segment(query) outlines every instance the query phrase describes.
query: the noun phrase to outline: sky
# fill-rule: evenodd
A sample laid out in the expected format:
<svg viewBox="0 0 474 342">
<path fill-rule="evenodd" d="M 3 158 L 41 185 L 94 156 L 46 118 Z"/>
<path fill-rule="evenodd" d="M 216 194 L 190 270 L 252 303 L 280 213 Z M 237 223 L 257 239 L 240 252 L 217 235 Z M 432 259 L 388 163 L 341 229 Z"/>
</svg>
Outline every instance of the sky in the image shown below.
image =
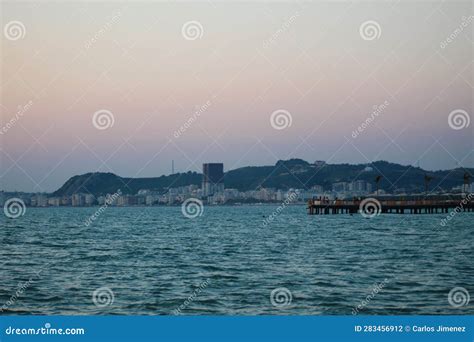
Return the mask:
<svg viewBox="0 0 474 342">
<path fill-rule="evenodd" d="M 421 2 L 260 2 L 219 2 L 179 3 L 144 1 L 136 3 L 116 2 L 28 2 L 1 2 L 1 67 L 0 190 L 37 192 L 57 190 L 70 176 L 96 171 L 111 172 L 126 177 L 152 177 L 170 173 L 173 159 L 176 172 L 200 171 L 204 162 L 224 162 L 225 171 L 248 165 L 274 165 L 278 159 L 301 158 L 309 161 L 324 160 L 330 163 L 366 163 L 382 160 L 434 170 L 474 166 L 473 90 L 474 84 L 473 38 L 474 12 L 471 1 Z"/>
</svg>

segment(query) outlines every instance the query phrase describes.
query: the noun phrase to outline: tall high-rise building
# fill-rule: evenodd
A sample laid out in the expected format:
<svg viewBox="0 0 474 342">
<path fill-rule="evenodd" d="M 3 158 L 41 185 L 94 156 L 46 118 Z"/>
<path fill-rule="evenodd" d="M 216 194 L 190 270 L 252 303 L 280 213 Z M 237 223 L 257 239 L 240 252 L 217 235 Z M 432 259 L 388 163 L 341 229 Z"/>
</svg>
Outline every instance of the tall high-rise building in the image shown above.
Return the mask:
<svg viewBox="0 0 474 342">
<path fill-rule="evenodd" d="M 223 180 L 224 176 L 223 167 L 223 163 L 204 163 L 203 166 L 203 171 L 202 190 L 204 196 L 209 196 L 215 193 L 224 191 L 224 184 Z"/>
</svg>

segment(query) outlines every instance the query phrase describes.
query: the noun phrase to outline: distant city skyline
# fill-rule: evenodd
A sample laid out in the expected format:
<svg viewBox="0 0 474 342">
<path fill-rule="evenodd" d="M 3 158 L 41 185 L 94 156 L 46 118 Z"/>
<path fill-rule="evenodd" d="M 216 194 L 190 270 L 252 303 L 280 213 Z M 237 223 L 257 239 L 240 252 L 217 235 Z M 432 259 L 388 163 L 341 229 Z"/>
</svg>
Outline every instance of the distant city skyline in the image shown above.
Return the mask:
<svg viewBox="0 0 474 342">
<path fill-rule="evenodd" d="M 0 189 L 8 191 L 49 192 L 56 190 L 71 176 L 95 171 L 112 172 L 123 177 L 154 177 L 170 173 L 172 162 L 176 172 L 201 171 L 202 164 L 212 160 L 224 163 L 227 171 L 245 166 L 274 165 L 277 160 L 300 158 L 308 161 L 323 160 L 332 164 L 366 164 L 377 159 L 432 170 L 474 167 L 473 55 L 472 4 L 467 1 L 450 3 L 396 2 L 390 5 L 375 2 L 293 3 L 201 3 L 191 4 L 151 3 L 2 3 L 0 130 Z M 453 129 L 454 118 L 465 121 Z M 21 31 L 17 36 L 11 26 Z"/>
<path fill-rule="evenodd" d="M 322 160 L 317 160 L 313 162 L 306 161 L 298 158 L 293 158 L 285 161 L 279 160 L 275 165 L 263 165 L 263 167 L 274 167 L 277 169 L 280 164 L 285 164 L 280 168 L 286 173 L 291 173 L 297 182 L 297 188 L 302 186 L 305 189 L 316 189 L 320 192 L 326 191 L 330 189 L 334 192 L 357 191 L 365 191 L 369 193 L 372 191 L 372 187 L 371 182 L 376 183 L 378 179 L 387 179 L 391 189 L 398 192 L 407 190 L 402 186 L 398 189 L 396 186 L 403 176 L 406 176 L 409 170 L 421 169 L 419 165 L 404 165 L 388 162 L 390 161 L 376 161 L 372 163 L 351 164 L 345 163 L 327 163 Z M 199 196 L 204 198 L 212 197 L 232 188 L 226 188 L 224 182 L 224 176 L 226 172 L 238 171 L 241 167 L 231 170 L 225 170 L 223 163 L 211 162 L 213 163 L 204 163 L 200 172 L 193 172 L 201 175 L 200 186 L 195 188 L 196 184 L 177 187 L 180 188 L 186 188 L 191 187 L 200 191 Z M 310 175 L 310 180 L 319 174 L 324 167 L 344 167 L 348 166 L 352 167 L 357 166 L 360 168 L 356 171 L 346 172 L 343 177 L 347 180 L 341 181 L 342 180 L 332 182 L 330 187 L 325 189 L 319 184 L 310 185 L 305 183 L 299 178 L 303 166 L 314 170 Z M 452 189 L 462 188 L 461 181 L 466 185 L 466 178 L 468 187 L 474 185 L 465 174 L 474 173 L 473 168 L 454 168 L 445 170 L 448 175 L 436 177 L 435 181 L 443 181 L 456 170 L 461 170 L 464 176 L 462 180 L 459 176 L 457 184 Z M 397 179 L 388 180 L 384 171 L 381 171 L 376 165 L 379 163 L 386 164 L 384 163 L 392 164 L 396 168 L 406 168 Z M 84 177 L 88 180 L 95 174 L 110 175 L 110 172 L 88 172 L 80 175 L 72 175 L 62 184 L 61 188 L 68 183 L 73 177 Z M 177 180 L 193 171 L 188 170 L 183 172 L 171 173 L 163 175 L 156 175 L 152 177 L 138 177 L 129 179 L 156 179 L 165 176 L 179 175 Z M 32 192 L 17 190 L 6 190 L 0 188 L 0 192 L 18 192 L 51 194 L 60 188 L 54 189 L 54 191 Z M 432 172 L 442 172 L 443 170 L 438 170 L 432 171 L 421 168 L 425 177 Z M 358 179 L 370 173 L 374 179 L 370 181 Z M 266 176 L 264 174 L 265 179 L 274 175 L 274 170 L 270 170 Z M 243 168 L 257 168 L 262 166 L 248 165 Z M 445 191 L 450 188 L 439 188 L 439 182 L 436 190 Z M 248 181 L 251 183 L 256 180 L 249 177 Z M 145 190 L 150 191 L 152 188 L 144 188 L 138 191 Z M 294 166 L 298 166 L 295 171 L 290 171 Z M 93 189 L 86 189 L 84 193 L 88 193 Z M 172 185 L 176 183 L 174 179 L 170 181 Z M 120 184 L 126 186 L 128 183 L 123 182 Z M 122 175 L 114 174 L 120 178 Z M 275 188 L 281 190 L 280 186 Z M 98 181 L 92 182 L 98 184 Z M 118 188 L 113 191 L 119 190 Z"/>
<path fill-rule="evenodd" d="M 175 173 L 171 172 L 143 177 L 135 177 L 138 178 L 157 177 L 173 175 L 174 174 L 183 174 L 189 172 L 195 172 L 201 174 L 205 176 L 204 165 L 222 165 L 223 173 L 238 169 L 242 167 L 274 166 L 276 164 L 266 165 L 244 165 L 230 170 L 226 170 L 223 163 L 218 163 L 214 162 L 212 163 L 203 163 L 203 170 L 188 170 L 176 171 Z M 48 191 L 28 191 L 16 189 L 12 189 L 0 188 L 0 191 L 11 192 L 24 192 L 31 193 L 40 192 L 51 193 L 55 191 L 61 187 L 66 181 L 75 176 L 83 175 L 88 173 L 92 173 L 96 172 L 101 173 L 113 173 L 121 177 L 128 177 L 128 175 L 124 175 L 113 172 L 109 170 L 110 171 L 90 171 L 79 174 L 72 174 L 61 183 L 58 187 Z M 366 169 L 373 171 L 373 168 L 369 165 L 373 163 L 327 163 L 329 165 L 341 165 L 345 164 L 354 165 L 367 165 Z M 299 159 L 307 162 L 314 165 L 319 166 L 326 164 L 326 162 L 321 160 L 307 161 L 301 158 L 289 158 L 292 159 Z M 220 185 L 223 185 L 223 177 L 221 177 L 220 180 L 222 184 L 213 183 L 217 186 L 213 191 L 208 190 L 210 193 L 221 190 Z M 426 171 L 438 171 L 425 169 L 417 163 L 416 165 L 412 165 L 408 164 L 403 166 L 410 166 L 422 169 Z M 201 187 L 204 190 L 206 187 L 210 189 L 206 183 L 211 183 L 213 182 L 205 182 L 204 178 Z M 451 169 L 455 169 L 459 167 L 458 166 L 451 168 Z M 394 163 L 390 161 L 386 162 Z M 172 167 L 172 171 L 175 169 Z"/>
</svg>

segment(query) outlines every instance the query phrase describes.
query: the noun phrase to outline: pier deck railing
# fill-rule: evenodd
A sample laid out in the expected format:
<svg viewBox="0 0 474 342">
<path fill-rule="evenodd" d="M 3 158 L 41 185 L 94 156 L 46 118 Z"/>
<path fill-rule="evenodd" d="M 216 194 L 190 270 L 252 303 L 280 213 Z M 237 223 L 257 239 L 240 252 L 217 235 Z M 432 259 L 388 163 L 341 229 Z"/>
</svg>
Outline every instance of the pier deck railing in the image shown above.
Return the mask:
<svg viewBox="0 0 474 342">
<path fill-rule="evenodd" d="M 371 210 L 375 210 L 381 213 L 397 213 L 402 214 L 408 212 L 415 214 L 424 213 L 447 213 L 451 209 L 455 209 L 459 211 L 474 211 L 474 205 L 473 196 L 457 199 L 408 199 L 392 200 L 372 198 L 345 200 L 338 199 L 334 200 L 324 199 L 313 199 L 308 201 L 308 213 L 312 215 L 317 214 L 337 214 L 348 213 L 352 214 L 361 211 L 366 206 Z"/>
</svg>

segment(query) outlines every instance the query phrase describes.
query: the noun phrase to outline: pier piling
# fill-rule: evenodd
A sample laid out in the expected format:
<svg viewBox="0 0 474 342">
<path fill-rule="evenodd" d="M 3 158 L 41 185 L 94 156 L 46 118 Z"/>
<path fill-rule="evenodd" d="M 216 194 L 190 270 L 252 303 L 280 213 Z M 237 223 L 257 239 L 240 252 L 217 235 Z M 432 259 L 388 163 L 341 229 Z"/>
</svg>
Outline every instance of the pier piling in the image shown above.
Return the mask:
<svg viewBox="0 0 474 342">
<path fill-rule="evenodd" d="M 378 213 L 388 213 L 403 214 L 407 213 L 414 214 L 426 214 L 447 213 L 452 210 L 467 212 L 474 212 L 474 203 L 472 195 L 463 197 L 460 196 L 456 199 L 443 197 L 437 198 L 420 198 L 396 199 L 370 198 L 375 206 L 373 209 L 378 211 Z M 332 200 L 318 198 L 320 199 L 313 199 L 308 201 L 308 214 L 313 215 L 325 215 L 330 214 L 334 215 L 341 214 L 355 214 L 364 208 L 360 208 L 364 199 L 340 200 L 341 199 Z"/>
</svg>

